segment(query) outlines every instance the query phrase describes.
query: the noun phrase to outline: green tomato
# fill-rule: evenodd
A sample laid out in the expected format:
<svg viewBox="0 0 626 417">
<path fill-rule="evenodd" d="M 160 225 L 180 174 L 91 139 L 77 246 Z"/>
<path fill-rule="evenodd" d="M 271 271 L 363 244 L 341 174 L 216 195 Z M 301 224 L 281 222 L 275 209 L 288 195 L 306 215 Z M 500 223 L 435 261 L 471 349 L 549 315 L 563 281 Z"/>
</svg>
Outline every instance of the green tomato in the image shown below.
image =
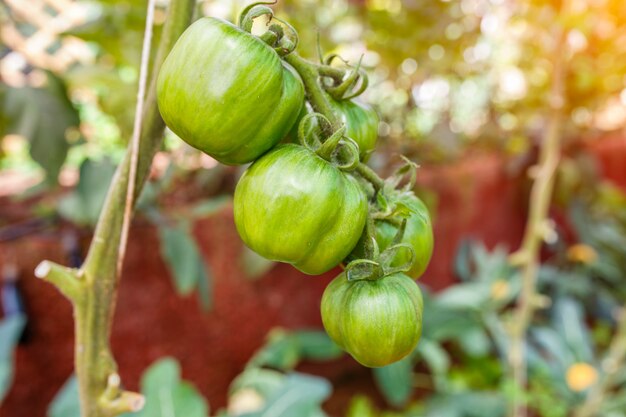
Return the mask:
<svg viewBox="0 0 626 417">
<path fill-rule="evenodd" d="M 394 199 L 406 205 L 412 212 L 408 218 L 404 236 L 401 243 L 409 244 L 413 248 L 415 255 L 415 261 L 410 270 L 406 272 L 407 275 L 416 279 L 422 275 L 428 265 L 432 255 L 434 242 L 432 226 L 430 216 L 427 208 L 421 200 L 411 192 L 396 195 L 391 197 L 391 203 Z M 397 231 L 397 227 L 388 222 L 382 221 L 376 221 L 376 238 L 380 251 L 385 250 L 392 243 Z M 407 251 L 399 250 L 393 260 L 391 266 L 400 266 L 410 260 L 410 255 Z"/>
<path fill-rule="evenodd" d="M 346 124 L 346 131 L 345 135 L 351 138 L 358 144 L 360 152 L 360 157 L 362 161 L 367 161 L 371 153 L 375 148 L 378 135 L 378 128 L 379 120 L 375 111 L 368 105 L 357 101 L 349 100 L 336 101 L 329 96 L 327 96 L 332 108 L 341 119 L 342 123 Z M 291 141 L 297 141 L 298 135 L 298 126 L 303 117 L 309 112 L 313 111 L 308 104 L 301 109 L 297 122 L 290 133 Z"/>
<path fill-rule="evenodd" d="M 366 197 L 355 180 L 305 147 L 293 144 L 280 145 L 257 160 L 244 174 L 237 185 L 234 197 L 234 219 L 239 234 L 248 247 L 266 258 L 291 264 L 306 274 L 321 274 L 338 265 L 352 250 L 358 241 L 365 225 L 368 209 Z"/>
<path fill-rule="evenodd" d="M 381 367 L 400 360 L 412 352 L 420 339 L 422 328 L 423 299 L 418 285 L 409 277 L 401 273 L 395 273 L 375 280 L 363 279 L 349 282 L 345 272 L 334 279 L 324 292 L 321 303 L 321 313 L 324 326 L 329 336 L 341 347 L 353 356 L 358 362 L 369 367 Z"/>
<path fill-rule="evenodd" d="M 206 153 L 225 164 L 240 164 L 253 161 L 277 144 L 293 126 L 301 109 L 304 97 L 303 85 L 295 71 L 282 61 L 276 52 L 261 40 L 226 21 L 207 17 L 198 20 L 184 32 L 166 59 L 160 71 L 157 84 L 157 95 L 160 112 L 168 127 L 190 145 Z"/>
<path fill-rule="evenodd" d="M 346 126 L 346 135 L 354 140 L 359 146 L 361 160 L 366 161 L 371 153 L 375 148 L 378 135 L 378 128 L 379 120 L 375 111 L 368 105 L 352 100 L 343 100 L 338 102 L 331 99 L 331 104 L 336 112 L 340 115 L 342 121 Z"/>
</svg>

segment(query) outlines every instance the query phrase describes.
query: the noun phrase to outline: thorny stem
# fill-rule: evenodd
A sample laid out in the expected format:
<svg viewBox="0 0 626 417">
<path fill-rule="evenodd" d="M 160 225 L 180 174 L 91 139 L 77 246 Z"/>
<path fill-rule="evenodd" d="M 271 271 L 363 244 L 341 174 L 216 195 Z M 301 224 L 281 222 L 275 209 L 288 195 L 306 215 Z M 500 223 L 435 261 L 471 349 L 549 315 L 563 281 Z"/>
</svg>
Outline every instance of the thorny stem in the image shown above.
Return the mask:
<svg viewBox="0 0 626 417">
<path fill-rule="evenodd" d="M 575 412 L 574 417 L 593 417 L 597 415 L 604 401 L 614 388 L 615 380 L 618 373 L 622 368 L 623 364 L 626 359 L 626 312 L 621 311 L 618 318 L 618 329 L 609 347 L 608 354 L 602 363 L 603 372 L 598 383 L 593 386 L 587 396 L 585 401 L 581 407 Z"/>
<path fill-rule="evenodd" d="M 562 109 L 564 98 L 564 67 L 562 50 L 565 40 L 563 28 L 558 27 L 555 32 L 555 55 L 551 88 L 549 99 L 551 110 L 545 135 L 541 144 L 539 160 L 539 164 L 530 170 L 534 180 L 530 194 L 529 215 L 521 247 L 516 253 L 511 255 L 511 262 L 522 268 L 522 287 L 517 306 L 513 312 L 510 347 L 508 359 L 515 385 L 515 392 L 510 412 L 511 417 L 527 417 L 527 402 L 519 395 L 525 388 L 527 381 L 527 366 L 525 356 L 526 333 L 537 305 L 536 283 L 540 260 L 540 250 L 548 228 L 548 215 L 560 153 L 560 143 L 562 119 Z"/>
<path fill-rule="evenodd" d="M 131 153 L 127 152 L 113 179 L 93 237 L 86 261 L 79 270 L 66 269 L 47 261 L 42 262 L 35 272 L 37 276 L 53 283 L 70 299 L 74 307 L 75 327 L 75 368 L 78 381 L 82 417 L 110 417 L 126 412 L 138 411 L 143 405 L 143 396 L 130 392 L 122 391 L 116 365 L 111 352 L 109 341 L 119 279 L 117 264 L 119 257 L 118 247 L 120 243 L 129 176 L 132 162 Z M 161 145 L 164 126 L 156 104 L 156 76 L 162 63 L 175 42 L 190 22 L 195 0 L 171 0 L 169 17 L 163 29 L 159 47 L 154 63 L 149 92 L 145 102 L 136 171 L 137 175 L 133 202 L 138 198 L 147 177 L 153 156 Z"/>
<path fill-rule="evenodd" d="M 324 115 L 330 122 L 332 131 L 324 132 L 328 137 L 342 126 L 342 122 L 330 104 L 329 97 L 320 84 L 320 75 L 326 75 L 331 76 L 331 70 L 336 71 L 332 67 L 316 64 L 304 59 L 294 52 L 288 55 L 284 58 L 299 74 L 303 81 L 308 100 L 315 111 Z M 381 190 L 384 186 L 384 182 L 373 170 L 363 163 L 359 163 L 355 169 L 357 173 L 372 184 L 377 191 Z"/>
</svg>

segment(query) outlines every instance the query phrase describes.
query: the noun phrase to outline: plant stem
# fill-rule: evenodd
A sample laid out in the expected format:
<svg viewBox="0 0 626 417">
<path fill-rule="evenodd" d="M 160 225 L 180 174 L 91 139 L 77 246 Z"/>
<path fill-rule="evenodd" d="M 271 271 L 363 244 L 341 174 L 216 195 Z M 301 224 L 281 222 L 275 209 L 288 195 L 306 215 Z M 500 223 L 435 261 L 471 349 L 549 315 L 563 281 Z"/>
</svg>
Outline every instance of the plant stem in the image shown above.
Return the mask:
<svg viewBox="0 0 626 417">
<path fill-rule="evenodd" d="M 377 175 L 374 171 L 365 164 L 359 163 L 356 167 L 356 172 L 372 184 L 377 191 L 380 191 L 384 186 L 384 180 Z"/>
<path fill-rule="evenodd" d="M 609 395 L 614 388 L 615 378 L 617 374 L 621 369 L 626 359 L 626 313 L 621 310 L 618 320 L 618 328 L 609 348 L 608 354 L 603 363 L 604 371 L 599 382 L 592 387 L 584 403 L 575 413 L 573 417 L 592 417 L 598 415 L 599 410 L 607 395 Z"/>
<path fill-rule="evenodd" d="M 554 36 L 555 44 L 553 75 L 549 99 L 551 110 L 545 135 L 541 144 L 539 160 L 539 164 L 529 170 L 534 180 L 530 194 L 529 215 L 521 248 L 516 253 L 511 255 L 511 261 L 522 268 L 522 289 L 512 318 L 511 341 L 508 359 L 516 390 L 511 410 L 512 417 L 527 417 L 527 405 L 524 398 L 519 399 L 519 393 L 525 389 L 527 381 L 527 373 L 525 353 L 526 332 L 531 322 L 537 303 L 536 283 L 540 260 L 540 249 L 548 228 L 548 214 L 553 192 L 556 171 L 560 158 L 560 143 L 562 119 L 562 109 L 564 98 L 564 69 L 562 49 L 565 41 L 563 28 L 558 27 Z"/>
<path fill-rule="evenodd" d="M 288 55 L 284 58 L 299 74 L 303 81 L 308 100 L 315 111 L 322 114 L 330 121 L 332 131 L 324 132 L 328 137 L 342 126 L 342 122 L 333 109 L 329 100 L 329 97 L 320 84 L 319 79 L 320 75 L 327 75 L 328 68 L 333 68 L 326 66 L 321 66 L 304 59 L 294 52 Z M 355 170 L 361 176 L 372 184 L 377 191 L 381 190 L 384 186 L 384 182 L 373 170 L 363 163 L 359 163 Z"/>
<path fill-rule="evenodd" d="M 80 270 L 63 269 L 45 260 L 37 269 L 35 274 L 54 283 L 73 302 L 75 322 L 75 368 L 79 385 L 81 412 L 82 417 L 108 417 L 131 411 L 138 411 L 143 405 L 143 396 L 121 390 L 117 367 L 110 349 L 109 340 L 119 280 L 117 269 L 125 205 L 132 160 L 130 146 L 113 179 L 92 240 L 86 260 Z M 133 202 L 137 199 L 143 187 L 154 155 L 161 145 L 164 123 L 160 116 L 156 101 L 156 78 L 160 66 L 178 38 L 190 22 L 195 0 L 171 0 L 169 16 L 162 32 L 159 48 L 154 63 L 149 92 L 144 107 L 142 126 L 136 170 L 136 179 Z"/>
<path fill-rule="evenodd" d="M 322 114 L 330 121 L 332 128 L 332 132 L 323 132 L 329 136 L 341 127 L 342 122 L 333 109 L 327 95 L 319 83 L 319 78 L 318 65 L 308 61 L 299 56 L 297 53 L 293 52 L 284 58 L 299 74 L 304 84 L 307 98 L 314 110 L 315 111 Z"/>
</svg>

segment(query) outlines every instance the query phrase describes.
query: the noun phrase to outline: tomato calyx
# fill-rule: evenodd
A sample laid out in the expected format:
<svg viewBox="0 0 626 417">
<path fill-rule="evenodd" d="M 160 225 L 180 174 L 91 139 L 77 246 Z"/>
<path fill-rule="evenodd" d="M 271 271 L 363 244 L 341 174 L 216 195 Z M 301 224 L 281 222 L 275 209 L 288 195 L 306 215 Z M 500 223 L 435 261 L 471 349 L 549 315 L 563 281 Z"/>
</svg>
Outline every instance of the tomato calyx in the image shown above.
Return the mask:
<svg viewBox="0 0 626 417">
<path fill-rule="evenodd" d="M 249 33 L 252 33 L 253 24 L 255 19 L 262 16 L 267 16 L 268 20 L 266 24 L 269 30 L 257 37 L 262 41 L 274 49 L 279 56 L 283 57 L 289 54 L 295 50 L 298 44 L 298 35 L 296 30 L 288 23 L 274 16 L 274 11 L 267 5 L 274 5 L 276 1 L 271 2 L 259 2 L 251 4 L 242 11 L 238 20 L 240 28 Z M 274 20 L 280 22 L 280 24 L 270 23 Z M 288 29 L 285 32 L 284 28 Z"/>
<path fill-rule="evenodd" d="M 325 132 L 332 131 L 332 127 L 329 120 L 323 115 L 319 113 L 309 113 L 302 118 L 298 128 L 298 139 L 302 145 L 343 171 L 352 171 L 360 161 L 359 156 L 359 145 L 353 140 L 345 135 L 346 127 L 345 125 L 336 130 L 329 136 L 322 140 L 326 134 Z"/>
<path fill-rule="evenodd" d="M 370 217 L 366 225 L 364 232 L 364 258 L 353 260 L 347 264 L 345 268 L 348 281 L 364 280 L 377 280 L 396 273 L 403 273 L 409 271 L 415 262 L 416 256 L 414 249 L 408 244 L 401 243 L 405 232 L 407 220 L 403 219 L 400 225 L 391 245 L 381 253 L 378 246 L 374 233 L 373 219 Z M 406 261 L 399 265 L 393 265 L 395 258 L 399 251 L 405 251 L 409 255 Z"/>
<path fill-rule="evenodd" d="M 363 56 L 362 54 L 356 66 L 352 68 L 343 58 L 336 54 L 330 54 L 324 61 L 324 65 L 329 66 L 330 67 L 334 59 L 339 59 L 347 65 L 350 69 L 346 76 L 340 80 L 334 79 L 334 83 L 330 85 L 324 84 L 324 88 L 329 95 L 334 99 L 338 101 L 347 100 L 357 97 L 365 91 L 368 86 L 368 78 L 366 73 L 361 68 Z"/>
</svg>

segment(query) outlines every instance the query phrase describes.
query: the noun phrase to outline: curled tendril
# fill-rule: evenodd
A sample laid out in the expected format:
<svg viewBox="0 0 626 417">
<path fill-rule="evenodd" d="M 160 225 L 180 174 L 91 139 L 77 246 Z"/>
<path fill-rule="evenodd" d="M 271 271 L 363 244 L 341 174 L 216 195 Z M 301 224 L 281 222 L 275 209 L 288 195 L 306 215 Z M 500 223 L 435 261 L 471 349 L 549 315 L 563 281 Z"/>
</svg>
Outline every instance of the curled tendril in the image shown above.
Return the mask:
<svg viewBox="0 0 626 417">
<path fill-rule="evenodd" d="M 255 19 L 261 16 L 269 16 L 268 25 L 273 20 L 280 22 L 281 25 L 271 25 L 266 33 L 259 38 L 272 47 L 281 56 L 287 55 L 295 50 L 299 42 L 299 38 L 296 30 L 288 23 L 274 16 L 274 11 L 266 5 L 276 4 L 276 0 L 271 2 L 260 2 L 254 3 L 245 8 L 240 15 L 239 20 L 239 27 L 244 30 L 250 33 L 252 32 L 253 24 Z M 287 28 L 286 33 L 282 28 Z"/>
<path fill-rule="evenodd" d="M 279 39 L 278 46 L 274 48 L 280 56 L 285 56 L 289 54 L 295 50 L 299 42 L 299 37 L 297 32 L 294 27 L 287 22 L 274 16 L 273 19 L 281 23 L 287 29 L 287 33 Z"/>
<path fill-rule="evenodd" d="M 340 83 L 337 85 L 325 86 L 326 91 L 336 100 L 348 100 L 358 96 L 364 92 L 369 85 L 369 81 L 367 75 L 361 67 L 363 56 L 362 54 L 355 68 L 353 67 L 346 78 L 342 80 L 335 80 Z M 341 60 L 345 65 L 350 66 L 347 61 L 337 54 L 331 54 L 326 57 L 323 63 L 327 66 L 330 66 L 335 59 Z"/>
<path fill-rule="evenodd" d="M 346 272 L 347 278 L 349 281 L 353 281 L 367 279 L 373 280 L 382 277 L 384 274 L 383 269 L 379 263 L 369 259 L 358 259 L 351 262 L 347 265 L 345 270 Z"/>
<path fill-rule="evenodd" d="M 409 271 L 415 262 L 416 256 L 414 249 L 408 244 L 404 243 L 400 243 L 389 246 L 381 255 L 379 262 L 383 271 L 383 275 L 385 276 L 400 272 L 405 272 Z M 401 249 L 407 251 L 410 255 L 408 260 L 401 264 L 396 266 L 392 266 L 393 260 Z"/>
<path fill-rule="evenodd" d="M 360 161 L 360 152 L 358 144 L 353 139 L 344 136 L 338 143 L 331 155 L 331 162 L 338 168 L 344 171 L 352 171 L 356 168 Z"/>
<path fill-rule="evenodd" d="M 263 15 L 269 15 L 271 19 L 273 16 L 273 10 L 266 5 L 276 5 L 277 0 L 266 2 L 258 2 L 251 4 L 244 9 L 240 14 L 238 23 L 240 28 L 251 33 L 254 19 Z"/>
<path fill-rule="evenodd" d="M 313 113 L 307 113 L 302 119 L 298 127 L 298 140 L 302 145 L 315 152 L 321 145 L 320 137 L 322 137 L 324 133 L 331 130 L 332 126 L 329 120 L 323 115 L 319 113 L 311 112 Z"/>
<path fill-rule="evenodd" d="M 322 114 L 313 112 L 305 115 L 302 119 L 298 127 L 298 138 L 300 143 L 305 147 L 314 152 L 331 163 L 339 169 L 347 171 L 355 169 L 359 162 L 359 146 L 353 139 L 344 136 L 347 127 L 343 126 L 324 139 L 325 132 L 332 131 L 332 126 L 329 120 Z"/>
<path fill-rule="evenodd" d="M 357 82 L 359 87 L 355 89 L 349 94 L 344 96 L 342 100 L 348 100 L 356 97 L 362 94 L 367 88 L 369 84 L 369 80 L 367 74 L 361 69 L 359 72 L 359 76 Z"/>
<path fill-rule="evenodd" d="M 360 72 L 359 72 L 363 56 L 361 55 L 356 67 L 349 72 L 348 76 L 338 86 L 334 87 L 327 87 L 326 89 L 329 94 L 336 100 L 343 100 L 345 95 L 348 91 L 357 81 L 359 77 Z"/>
<path fill-rule="evenodd" d="M 335 59 L 339 59 L 344 64 L 348 66 L 350 66 L 349 65 L 348 61 L 343 58 L 339 55 L 335 53 L 331 53 L 333 54 L 330 54 L 323 60 L 323 64 L 330 66 Z"/>
<path fill-rule="evenodd" d="M 404 162 L 404 164 L 397 169 L 392 176 L 385 180 L 387 187 L 394 189 L 401 183 L 403 179 L 408 178 L 407 182 L 401 190 L 405 192 L 413 189 L 415 185 L 417 178 L 417 168 L 419 168 L 419 165 L 405 157 L 404 155 L 400 155 Z"/>
</svg>

